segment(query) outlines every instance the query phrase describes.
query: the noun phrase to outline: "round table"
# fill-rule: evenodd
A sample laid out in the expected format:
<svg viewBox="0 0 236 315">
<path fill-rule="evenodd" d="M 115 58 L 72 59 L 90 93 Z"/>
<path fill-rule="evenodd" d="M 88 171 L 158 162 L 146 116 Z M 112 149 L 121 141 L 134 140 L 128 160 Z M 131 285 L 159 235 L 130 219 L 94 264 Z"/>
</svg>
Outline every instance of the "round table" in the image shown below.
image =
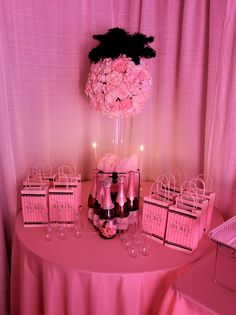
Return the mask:
<svg viewBox="0 0 236 315">
<path fill-rule="evenodd" d="M 15 225 L 15 233 L 12 252 L 11 297 L 11 314 L 33 315 L 101 315 L 148 315 L 157 314 L 165 294 L 170 286 L 179 275 L 189 269 L 193 263 L 215 248 L 213 242 L 206 236 L 201 240 L 197 249 L 190 255 L 164 246 L 150 239 L 150 254 L 146 256 L 140 256 L 131 259 L 118 236 L 110 241 L 102 239 L 87 220 L 87 199 L 91 182 L 82 182 L 82 209 L 83 231 L 82 238 L 76 239 L 71 232 L 65 240 L 60 240 L 55 234 L 52 241 L 45 241 L 42 237 L 42 227 L 23 227 L 22 213 L 18 214 Z M 212 228 L 222 223 L 222 219 L 218 212 L 214 210 Z M 142 196 L 148 194 L 151 183 L 142 183 Z"/>
</svg>

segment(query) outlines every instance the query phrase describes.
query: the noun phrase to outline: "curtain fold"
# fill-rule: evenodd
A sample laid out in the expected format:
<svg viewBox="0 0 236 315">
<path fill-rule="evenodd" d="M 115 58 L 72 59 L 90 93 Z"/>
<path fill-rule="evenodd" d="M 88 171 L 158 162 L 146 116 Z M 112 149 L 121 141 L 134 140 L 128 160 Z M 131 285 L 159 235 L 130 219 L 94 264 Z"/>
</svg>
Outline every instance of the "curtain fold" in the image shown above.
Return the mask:
<svg viewBox="0 0 236 315">
<path fill-rule="evenodd" d="M 235 134 L 236 106 L 236 93 L 235 89 L 236 69 L 234 54 L 236 43 L 236 4 L 234 0 L 108 0 L 94 1 L 90 0 L 52 1 L 15 0 L 9 1 L 0 0 L 0 131 L 1 135 L 0 156 L 0 173 L 1 219 L 0 248 L 3 261 L 0 267 L 6 276 L 2 282 L 0 301 L 0 311 L 8 306 L 4 301 L 7 294 L 8 260 L 15 216 L 20 207 L 19 193 L 22 181 L 27 174 L 28 168 L 41 160 L 51 161 L 54 168 L 65 162 L 74 165 L 81 174 L 83 180 L 90 179 L 93 165 L 92 142 L 96 142 L 99 157 L 111 150 L 114 137 L 115 121 L 105 117 L 91 107 L 84 91 L 90 65 L 88 53 L 97 43 L 91 35 L 104 33 L 111 27 L 121 27 L 132 33 L 139 31 L 149 36 L 155 36 L 155 41 L 151 45 L 157 52 L 157 57 L 148 61 L 153 81 L 152 94 L 143 111 L 140 115 L 122 121 L 122 134 L 124 141 L 124 155 L 139 154 L 139 146 L 144 144 L 142 180 L 153 180 L 159 175 L 175 169 L 187 170 L 188 179 L 204 172 L 213 178 L 213 188 L 216 192 L 216 205 L 225 219 L 236 214 L 235 176 L 236 172 L 236 139 Z"/>
<path fill-rule="evenodd" d="M 211 174 L 214 184 L 214 188 L 217 192 L 216 199 L 216 205 L 221 211 L 225 219 L 229 218 L 236 214 L 236 190 L 235 186 L 236 180 L 235 174 L 236 166 L 236 129 L 235 125 L 236 117 L 236 94 L 235 90 L 236 78 L 236 63 L 235 59 L 236 39 L 236 5 L 235 1 L 228 0 L 225 4 L 224 10 L 218 6 L 215 6 L 215 12 L 220 12 L 224 17 L 221 29 L 216 37 L 217 41 L 213 42 L 211 48 L 215 50 L 213 54 L 217 56 L 215 60 L 217 66 L 210 69 L 215 73 L 215 80 L 212 86 L 213 93 L 207 105 L 206 126 L 206 163 L 205 165 L 206 173 Z M 212 29 L 215 29 L 217 21 L 213 20 Z M 209 78 L 210 83 L 212 78 Z"/>
<path fill-rule="evenodd" d="M 6 23 L 4 12 L 0 9 L 0 78 L 1 82 L 0 87 L 0 132 L 1 136 L 0 147 L 0 314 L 9 314 L 9 286 L 11 247 L 12 237 L 14 225 L 14 219 L 16 215 L 16 204 L 17 194 L 16 183 L 15 162 L 13 152 L 10 123 L 10 114 L 12 103 L 11 85 L 12 85 L 9 56 L 8 52 L 9 44 L 6 35 Z"/>
</svg>

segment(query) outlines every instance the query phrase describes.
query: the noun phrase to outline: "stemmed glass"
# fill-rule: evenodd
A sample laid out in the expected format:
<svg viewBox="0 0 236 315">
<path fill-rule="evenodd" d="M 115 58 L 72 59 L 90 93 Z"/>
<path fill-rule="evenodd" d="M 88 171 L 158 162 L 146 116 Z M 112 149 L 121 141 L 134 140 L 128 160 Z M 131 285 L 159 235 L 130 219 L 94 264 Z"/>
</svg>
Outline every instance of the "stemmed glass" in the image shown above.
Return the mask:
<svg viewBox="0 0 236 315">
<path fill-rule="evenodd" d="M 138 251 L 137 235 L 134 233 L 136 233 L 135 231 L 135 227 L 133 226 L 131 226 L 129 230 L 130 235 L 129 236 L 129 240 L 128 253 L 130 257 L 134 258 L 138 257 L 139 252 Z"/>
<path fill-rule="evenodd" d="M 51 225 L 50 219 L 49 216 L 47 209 L 43 209 L 42 212 L 42 219 L 43 227 L 43 231 L 42 235 L 44 240 L 49 241 L 51 241 L 53 238 L 53 231 Z"/>
<path fill-rule="evenodd" d="M 63 211 L 62 209 L 58 209 L 57 212 L 57 216 L 58 216 L 57 220 L 58 226 L 58 236 L 61 240 L 65 240 L 67 238 L 67 234 L 66 223 L 65 224 L 64 220 L 63 216 L 64 218 L 62 211 Z"/>
<path fill-rule="evenodd" d="M 142 238 L 138 246 L 139 250 L 139 253 L 144 256 L 148 256 L 150 252 L 150 243 L 147 236 L 144 234 L 142 234 Z"/>
<path fill-rule="evenodd" d="M 75 238 L 80 239 L 82 236 L 82 229 L 83 231 L 81 216 L 80 218 L 79 212 L 76 212 L 75 215 L 74 223 L 73 225 L 72 232 Z"/>
<path fill-rule="evenodd" d="M 138 223 L 132 224 L 130 225 L 128 230 L 122 233 L 120 237 L 121 241 L 123 245 L 127 250 L 130 257 L 135 258 L 140 254 L 144 256 L 148 256 L 150 251 L 150 245 L 149 241 L 147 237 L 142 231 L 140 224 L 140 222 L 136 222 Z"/>
</svg>

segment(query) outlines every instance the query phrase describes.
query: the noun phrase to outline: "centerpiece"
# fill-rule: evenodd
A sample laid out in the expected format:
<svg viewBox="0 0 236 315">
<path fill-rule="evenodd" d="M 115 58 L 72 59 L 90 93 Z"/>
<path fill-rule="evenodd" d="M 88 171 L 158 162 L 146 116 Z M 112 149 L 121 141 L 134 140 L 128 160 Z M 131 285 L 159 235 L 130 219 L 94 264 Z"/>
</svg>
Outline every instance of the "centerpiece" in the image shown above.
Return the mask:
<svg viewBox="0 0 236 315">
<path fill-rule="evenodd" d="M 101 43 L 90 51 L 89 56 L 92 63 L 85 90 L 86 95 L 90 98 L 90 103 L 95 109 L 100 110 L 102 114 L 111 118 L 125 118 L 139 114 L 144 107 L 146 102 L 150 95 L 150 90 L 152 83 L 151 76 L 147 68 L 145 58 L 150 58 L 155 57 L 156 53 L 152 48 L 148 46 L 148 43 L 153 42 L 154 38 L 146 36 L 140 33 L 130 34 L 123 29 L 119 28 L 108 29 L 108 31 L 105 35 L 93 35 L 93 38 L 98 40 Z"/>
<path fill-rule="evenodd" d="M 98 45 L 90 51 L 88 56 L 91 62 L 91 66 L 85 89 L 85 93 L 90 100 L 90 105 L 104 115 L 115 120 L 115 137 L 114 141 L 115 149 L 115 155 L 118 155 L 118 149 L 121 142 L 120 132 L 121 130 L 121 119 L 126 119 L 134 116 L 140 113 L 149 97 L 152 84 L 152 79 L 147 67 L 146 59 L 156 57 L 156 51 L 148 45 L 155 40 L 153 36 L 149 37 L 141 33 L 137 33 L 131 34 L 121 28 L 116 27 L 108 30 L 106 34 L 93 35 L 93 38 L 99 41 Z M 107 172 L 108 165 L 103 163 L 114 158 L 110 153 L 108 160 L 106 156 L 99 161 L 98 168 L 94 173 L 93 182 L 88 204 L 89 209 L 88 216 L 89 219 L 104 238 L 109 238 L 108 233 L 104 234 L 104 227 L 113 225 L 113 232 L 116 221 L 120 223 L 118 230 L 121 230 L 127 226 L 127 212 L 125 209 L 129 208 L 130 216 L 130 221 L 133 225 L 137 214 L 140 180 L 140 174 L 137 165 L 128 170 L 121 167 L 124 162 L 119 162 L 119 157 L 117 157 L 118 162 L 107 164 L 112 164 L 112 170 Z M 106 194 L 109 189 L 112 197 L 106 205 L 106 215 L 107 219 L 104 222 L 104 190 Z M 118 214 L 112 210 L 119 208 L 119 219 L 115 220 L 110 217 L 111 211 L 118 219 Z M 110 238 L 114 238 L 114 233 L 110 233 L 113 235 Z M 113 168 L 113 163 L 117 166 Z M 113 182 L 109 183 L 108 179 Z M 124 218 L 125 222 L 121 223 Z"/>
</svg>

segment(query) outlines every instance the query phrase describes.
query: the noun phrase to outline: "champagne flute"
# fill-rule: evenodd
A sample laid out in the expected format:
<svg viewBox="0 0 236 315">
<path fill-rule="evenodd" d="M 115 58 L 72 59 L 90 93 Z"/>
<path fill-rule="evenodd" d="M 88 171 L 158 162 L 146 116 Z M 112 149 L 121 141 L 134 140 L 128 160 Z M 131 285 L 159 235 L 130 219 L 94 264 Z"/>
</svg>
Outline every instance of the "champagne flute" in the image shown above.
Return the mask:
<svg viewBox="0 0 236 315">
<path fill-rule="evenodd" d="M 138 247 L 134 239 L 133 240 L 132 239 L 128 248 L 128 253 L 131 258 L 137 258 L 139 254 Z"/>
<path fill-rule="evenodd" d="M 47 209 L 42 209 L 42 217 L 43 231 L 42 235 L 44 240 L 49 241 L 51 241 L 53 238 L 52 233 L 53 235 L 53 233 L 48 212 Z"/>
<path fill-rule="evenodd" d="M 144 256 L 148 256 L 150 252 L 150 240 L 149 240 L 147 235 L 146 234 L 142 234 L 142 235 L 139 245 L 138 244 L 139 253 Z"/>
<path fill-rule="evenodd" d="M 75 238 L 80 239 L 82 236 L 82 229 L 83 231 L 81 219 L 79 213 L 75 213 L 75 218 L 72 230 L 72 232 Z"/>
<path fill-rule="evenodd" d="M 57 211 L 58 219 L 57 218 L 58 226 L 58 235 L 59 239 L 64 240 L 67 238 L 67 233 L 65 223 L 63 221 L 63 216 L 62 209 L 58 209 Z"/>
</svg>

